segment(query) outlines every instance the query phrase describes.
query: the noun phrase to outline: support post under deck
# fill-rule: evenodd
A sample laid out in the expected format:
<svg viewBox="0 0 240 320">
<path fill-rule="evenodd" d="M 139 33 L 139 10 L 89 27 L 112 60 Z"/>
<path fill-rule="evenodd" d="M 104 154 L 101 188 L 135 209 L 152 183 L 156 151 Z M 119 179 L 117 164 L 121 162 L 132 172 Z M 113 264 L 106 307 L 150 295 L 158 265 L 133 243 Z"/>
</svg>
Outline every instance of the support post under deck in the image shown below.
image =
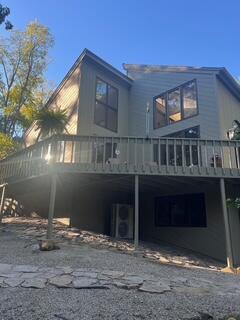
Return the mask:
<svg viewBox="0 0 240 320">
<path fill-rule="evenodd" d="M 3 215 L 4 203 L 5 195 L 6 185 L 3 185 L 2 187 L 2 191 L 0 203 L 0 224 L 2 221 Z"/>
<path fill-rule="evenodd" d="M 50 195 L 49 206 L 48 218 L 47 235 L 47 240 L 52 239 L 53 235 L 53 222 L 55 203 L 56 194 L 57 180 L 57 175 L 55 174 L 54 173 L 51 177 Z"/>
<path fill-rule="evenodd" d="M 231 239 L 231 232 L 230 228 L 228 212 L 226 203 L 226 199 L 225 182 L 223 178 L 220 179 L 220 183 L 221 199 L 222 207 L 224 222 L 225 231 L 226 245 L 227 262 L 227 266 L 230 268 L 233 268 L 233 255 Z"/>
<path fill-rule="evenodd" d="M 139 243 L 139 176 L 137 175 L 135 175 L 135 216 L 134 233 L 134 241 L 135 251 L 138 247 Z"/>
</svg>

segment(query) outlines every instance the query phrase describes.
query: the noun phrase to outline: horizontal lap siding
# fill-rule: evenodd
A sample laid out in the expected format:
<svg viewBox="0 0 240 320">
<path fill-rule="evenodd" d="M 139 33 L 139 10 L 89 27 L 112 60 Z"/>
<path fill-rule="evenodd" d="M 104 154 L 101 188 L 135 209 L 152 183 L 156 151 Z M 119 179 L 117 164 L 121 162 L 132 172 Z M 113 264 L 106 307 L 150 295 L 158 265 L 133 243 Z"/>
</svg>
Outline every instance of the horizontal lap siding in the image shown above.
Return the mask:
<svg viewBox="0 0 240 320">
<path fill-rule="evenodd" d="M 129 93 L 128 88 L 113 77 L 110 73 L 106 72 L 99 68 L 95 65 L 90 62 L 85 61 L 82 65 L 81 72 L 82 73 L 81 80 L 80 107 L 80 112 L 78 130 L 78 134 L 87 135 L 98 135 L 115 136 L 120 135 L 124 136 L 128 135 L 128 97 Z M 96 78 L 98 77 L 105 81 L 114 87 L 118 89 L 119 96 L 118 97 L 118 132 L 116 133 L 101 127 L 94 124 L 95 93 L 96 83 Z"/>
<path fill-rule="evenodd" d="M 78 105 L 78 101 L 80 86 L 80 65 L 72 74 L 60 90 L 53 99 L 48 106 L 49 109 L 57 109 L 66 110 L 68 118 L 68 123 L 66 128 L 69 134 L 76 134 L 77 132 Z M 36 125 L 33 125 L 32 128 L 26 136 L 25 139 L 26 145 L 28 146 L 35 143 L 39 132 L 36 128 Z"/>
<path fill-rule="evenodd" d="M 149 101 L 151 110 L 150 125 L 150 133 L 154 136 L 161 136 L 175 132 L 193 126 L 200 125 L 201 129 L 201 138 L 219 138 L 219 121 L 215 85 L 215 74 L 211 73 L 172 72 L 131 72 L 127 75 L 134 80 L 130 94 L 129 113 L 129 131 L 130 135 L 139 136 L 145 136 L 146 116 L 146 105 Z M 165 127 L 153 131 L 153 97 L 175 87 L 195 78 L 197 81 L 198 95 L 199 115 Z"/>
<path fill-rule="evenodd" d="M 142 237 L 146 240 L 157 241 L 162 241 L 195 251 L 224 261 L 226 256 L 225 247 L 225 233 L 222 212 L 221 204 L 219 200 L 220 198 L 220 191 L 218 187 L 206 185 L 203 187 L 189 187 L 186 185 L 181 188 L 179 186 L 179 191 L 174 185 L 175 191 L 171 194 L 182 194 L 204 192 L 205 194 L 206 211 L 207 219 L 207 227 L 200 228 L 184 227 L 156 227 L 154 223 L 155 219 L 154 214 L 155 210 L 154 205 L 154 201 L 157 196 L 162 196 L 163 194 L 158 194 L 147 196 L 143 196 L 143 206 L 140 217 L 141 222 L 144 227 L 142 230 Z"/>
<path fill-rule="evenodd" d="M 230 92 L 220 80 L 217 80 L 217 89 L 219 101 L 220 114 L 221 128 L 221 139 L 226 139 L 226 134 L 228 129 L 232 128 L 232 123 L 235 119 L 240 121 L 240 101 L 236 99 L 234 95 Z"/>
</svg>

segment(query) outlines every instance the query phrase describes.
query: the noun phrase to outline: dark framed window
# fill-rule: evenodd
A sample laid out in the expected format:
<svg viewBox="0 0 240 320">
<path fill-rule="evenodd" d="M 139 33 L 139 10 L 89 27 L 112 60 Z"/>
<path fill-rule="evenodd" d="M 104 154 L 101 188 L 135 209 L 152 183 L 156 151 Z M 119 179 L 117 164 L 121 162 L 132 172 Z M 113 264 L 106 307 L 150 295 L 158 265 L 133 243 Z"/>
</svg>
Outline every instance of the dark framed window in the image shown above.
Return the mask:
<svg viewBox="0 0 240 320">
<path fill-rule="evenodd" d="M 183 120 L 189 118 L 198 114 L 197 89 L 197 85 L 196 80 L 192 80 L 187 82 L 176 88 L 167 91 L 153 98 L 153 124 L 154 130 L 164 126 Z"/>
<path fill-rule="evenodd" d="M 168 165 L 175 165 L 175 151 L 176 153 L 176 166 L 182 166 L 183 164 L 187 166 L 198 165 L 201 161 L 202 157 L 198 155 L 198 149 L 196 145 L 188 146 L 187 144 L 183 149 L 181 145 L 176 145 L 176 150 L 174 150 L 174 146 L 172 145 L 160 144 L 160 153 L 159 150 L 159 144 L 153 144 L 153 158 L 155 163 L 159 164 L 159 154 L 161 154 L 161 165 L 166 165 L 167 158 L 166 154 L 168 150 Z M 165 135 L 163 137 L 179 138 L 183 138 L 200 139 L 200 126 L 191 127 L 180 131 L 175 132 L 171 134 Z M 201 155 L 201 148 L 199 151 Z M 190 154 L 190 148 L 191 150 L 191 157 Z"/>
<path fill-rule="evenodd" d="M 155 199 L 155 226 L 160 227 L 207 227 L 206 210 L 205 201 L 205 197 L 203 193 L 198 193 L 196 194 L 177 195 L 169 196 L 159 197 Z"/>
<path fill-rule="evenodd" d="M 117 132 L 118 114 L 118 89 L 117 89 L 99 78 L 97 78 L 96 83 L 95 107 L 94 119 L 94 123 L 100 126 L 112 131 Z"/>
</svg>

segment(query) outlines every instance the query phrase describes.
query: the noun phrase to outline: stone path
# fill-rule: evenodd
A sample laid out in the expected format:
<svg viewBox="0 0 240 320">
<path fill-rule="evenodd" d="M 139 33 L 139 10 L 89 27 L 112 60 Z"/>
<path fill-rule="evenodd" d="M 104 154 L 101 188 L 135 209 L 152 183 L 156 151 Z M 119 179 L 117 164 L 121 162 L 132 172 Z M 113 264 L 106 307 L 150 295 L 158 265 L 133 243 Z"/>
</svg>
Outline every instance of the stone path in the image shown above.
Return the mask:
<svg viewBox="0 0 240 320">
<path fill-rule="evenodd" d="M 87 231 L 80 230 L 76 228 L 69 228 L 55 220 L 54 223 L 54 237 L 58 240 L 62 241 L 62 240 L 71 242 L 71 244 L 80 244 L 84 243 L 96 248 L 102 248 L 115 250 L 130 254 L 138 255 L 143 257 L 160 263 L 171 264 L 194 268 L 204 268 L 214 270 L 221 270 L 225 265 L 213 259 L 193 252 L 189 250 L 181 249 L 171 245 L 164 244 L 140 243 L 139 249 L 137 253 L 134 250 L 133 242 L 127 241 L 120 241 L 105 235 Z M 18 235 L 21 238 L 29 240 L 41 239 L 46 237 L 46 232 L 47 220 L 45 219 L 17 217 L 12 218 L 4 218 L 4 225 L 1 227 L 7 231 L 12 231 Z"/>
<path fill-rule="evenodd" d="M 142 274 L 129 274 L 115 270 L 100 270 L 92 268 L 82 268 L 60 267 L 50 268 L 52 267 L 40 267 L 28 265 L 0 264 L 0 290 L 6 288 L 17 287 L 43 289 L 47 286 L 51 285 L 60 288 L 87 289 L 110 289 L 115 286 L 120 289 L 137 290 L 150 293 L 161 294 L 171 291 L 193 294 L 196 293 L 210 293 L 218 295 L 232 294 L 240 295 L 240 287 L 238 281 L 236 283 L 225 281 L 218 283 L 214 281 L 203 279 L 188 280 L 187 278 L 179 277 L 174 277 L 170 279 L 160 279 L 150 275 Z"/>
</svg>

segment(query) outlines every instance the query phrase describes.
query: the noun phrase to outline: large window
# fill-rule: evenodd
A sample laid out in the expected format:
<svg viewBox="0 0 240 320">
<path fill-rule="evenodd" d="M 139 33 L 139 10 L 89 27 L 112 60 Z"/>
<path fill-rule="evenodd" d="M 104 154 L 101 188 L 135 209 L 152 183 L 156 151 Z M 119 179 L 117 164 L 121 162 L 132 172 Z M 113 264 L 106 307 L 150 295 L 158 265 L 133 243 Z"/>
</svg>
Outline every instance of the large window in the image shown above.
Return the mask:
<svg viewBox="0 0 240 320">
<path fill-rule="evenodd" d="M 94 120 L 95 124 L 115 132 L 117 132 L 118 107 L 118 90 L 104 81 L 98 78 L 97 79 L 96 86 L 95 109 Z"/>
<path fill-rule="evenodd" d="M 198 111 L 197 100 L 197 89 L 196 80 L 192 80 L 174 89 L 168 91 L 154 98 L 154 129 L 156 129 L 179 121 L 197 115 Z"/>
<path fill-rule="evenodd" d="M 183 227 L 206 227 L 206 216 L 205 199 L 203 193 L 199 193 L 197 194 L 177 195 L 160 197 L 156 198 L 155 203 L 155 225 L 160 227 L 164 226 Z"/>
</svg>

